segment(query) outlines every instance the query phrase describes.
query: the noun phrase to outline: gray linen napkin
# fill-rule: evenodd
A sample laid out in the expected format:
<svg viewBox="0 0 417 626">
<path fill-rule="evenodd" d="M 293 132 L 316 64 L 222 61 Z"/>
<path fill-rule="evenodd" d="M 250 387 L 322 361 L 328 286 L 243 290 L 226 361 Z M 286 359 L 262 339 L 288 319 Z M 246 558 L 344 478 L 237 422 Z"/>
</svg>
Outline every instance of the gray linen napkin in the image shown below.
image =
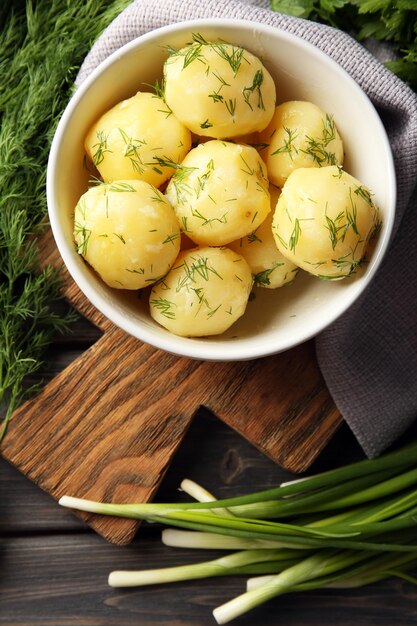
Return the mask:
<svg viewBox="0 0 417 626">
<path fill-rule="evenodd" d="M 294 34 L 312 43 L 329 55 L 350 73 L 376 106 L 388 133 L 395 160 L 398 186 L 397 215 L 393 241 L 382 265 L 366 293 L 340 318 L 315 340 L 318 360 L 327 385 L 338 408 L 368 456 L 376 456 L 406 430 L 417 416 L 417 195 L 412 196 L 417 170 L 417 97 L 406 85 L 390 72 L 369 52 L 344 33 L 322 25 L 272 12 L 268 0 L 136 0 L 108 27 L 87 56 L 77 79 L 79 85 L 95 67 L 112 52 L 139 35 L 165 25 L 190 19 L 226 17 L 260 22 Z"/>
</svg>

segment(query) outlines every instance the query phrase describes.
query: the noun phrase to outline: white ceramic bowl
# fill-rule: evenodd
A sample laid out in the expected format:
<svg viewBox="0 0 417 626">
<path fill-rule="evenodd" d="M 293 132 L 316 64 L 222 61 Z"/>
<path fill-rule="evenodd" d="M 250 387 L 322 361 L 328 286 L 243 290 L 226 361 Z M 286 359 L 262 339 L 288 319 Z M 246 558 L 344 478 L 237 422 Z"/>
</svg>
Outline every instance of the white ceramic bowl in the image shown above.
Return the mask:
<svg viewBox="0 0 417 626">
<path fill-rule="evenodd" d="M 136 39 L 113 54 L 96 69 L 75 93 L 61 119 L 51 148 L 47 177 L 47 193 L 50 221 L 57 245 L 70 274 L 90 301 L 115 324 L 142 341 L 176 354 L 200 359 L 223 360 L 240 360 L 260 357 L 286 350 L 316 335 L 347 310 L 367 286 L 375 273 L 387 248 L 394 218 L 396 193 L 393 161 L 387 137 L 379 117 L 370 101 L 350 76 L 337 64 L 326 55 L 301 39 L 271 27 L 243 21 L 213 19 L 181 23 L 159 29 Z M 310 100 L 332 115 L 343 139 L 346 153 L 345 169 L 373 191 L 383 219 L 383 226 L 369 264 L 364 271 L 345 280 L 334 282 L 323 281 L 300 272 L 293 285 L 275 290 L 257 289 L 255 299 L 249 303 L 245 315 L 221 336 L 197 339 L 175 336 L 156 324 L 150 317 L 146 300 L 138 300 L 137 294 L 112 289 L 106 286 L 76 252 L 73 240 L 73 211 L 79 197 L 87 188 L 88 173 L 83 165 L 83 141 L 90 126 L 99 116 L 119 101 L 147 88 L 144 83 L 152 84 L 159 78 L 166 55 L 165 46 L 181 47 L 191 40 L 194 32 L 199 32 L 208 40 L 221 39 L 244 47 L 260 57 L 276 81 L 278 102 L 294 99 Z"/>
</svg>

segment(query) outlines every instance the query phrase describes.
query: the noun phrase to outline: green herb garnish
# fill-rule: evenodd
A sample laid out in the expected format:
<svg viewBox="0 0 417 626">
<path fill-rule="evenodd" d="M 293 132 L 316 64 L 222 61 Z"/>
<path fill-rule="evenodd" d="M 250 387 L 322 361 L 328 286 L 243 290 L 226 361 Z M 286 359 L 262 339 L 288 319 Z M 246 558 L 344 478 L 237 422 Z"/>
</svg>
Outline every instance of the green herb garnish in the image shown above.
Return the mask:
<svg viewBox="0 0 417 626">
<path fill-rule="evenodd" d="M 329 24 L 351 34 L 361 41 L 368 37 L 372 37 L 379 41 L 389 42 L 397 53 L 399 58 L 394 61 L 388 61 L 384 64 L 406 82 L 417 92 L 417 6 L 415 2 L 400 0 L 374 0 L 370 1 L 360 0 L 271 0 L 272 9 L 282 13 Z"/>
<path fill-rule="evenodd" d="M 264 76 L 262 70 L 257 70 L 253 78 L 252 85 L 243 89 L 243 96 L 246 104 L 253 110 L 250 99 L 253 94 L 257 94 L 257 108 L 265 110 L 261 88 L 263 81 Z"/>
<path fill-rule="evenodd" d="M 175 319 L 175 314 L 174 307 L 176 307 L 176 304 L 166 299 L 163 298 L 151 299 L 149 304 L 162 313 L 160 314 L 169 319 Z"/>
</svg>

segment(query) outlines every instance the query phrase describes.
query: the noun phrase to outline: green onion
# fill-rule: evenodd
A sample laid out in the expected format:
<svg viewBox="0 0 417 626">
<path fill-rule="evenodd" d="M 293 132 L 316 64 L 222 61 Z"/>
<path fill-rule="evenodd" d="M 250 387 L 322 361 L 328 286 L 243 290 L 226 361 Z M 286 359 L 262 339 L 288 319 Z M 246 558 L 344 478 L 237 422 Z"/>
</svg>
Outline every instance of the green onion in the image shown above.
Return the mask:
<svg viewBox="0 0 417 626">
<path fill-rule="evenodd" d="M 224 624 L 254 608 L 265 601 L 289 591 L 299 584 L 321 576 L 326 576 L 368 557 L 367 553 L 345 553 L 337 551 L 323 551 L 307 558 L 281 572 L 261 586 L 251 589 L 214 610 L 213 614 L 218 624 Z"/>
<path fill-rule="evenodd" d="M 280 561 L 280 554 L 279 550 L 264 550 L 247 550 L 241 551 L 210 561 L 194 564 L 153 570 L 135 571 L 115 571 L 110 574 L 109 579 L 109 585 L 113 587 L 138 586 L 157 584 L 176 581 L 234 574 L 239 573 L 242 567 L 266 562 L 270 561 L 275 563 L 272 571 L 276 571 L 276 563 Z M 284 569 L 292 559 L 281 560 L 281 568 Z M 246 568 L 244 573 L 249 572 Z"/>
<path fill-rule="evenodd" d="M 183 490 L 199 502 L 128 504 L 102 503 L 65 496 L 60 501 L 61 505 L 95 513 L 146 520 L 170 526 L 161 534 L 165 545 L 193 548 L 231 550 L 231 554 L 201 563 L 134 572 L 111 572 L 108 582 L 113 586 L 137 586 L 213 576 L 257 574 L 258 578 L 249 579 L 246 592 L 215 609 L 213 613 L 218 624 L 224 624 L 273 597 L 286 593 L 336 586 L 349 588 L 375 582 L 395 575 L 413 583 L 417 582 L 407 571 L 417 565 L 417 469 L 417 445 L 413 444 L 374 460 L 366 460 L 319 475 L 287 483 L 271 490 L 220 500 L 192 481 L 187 480 L 182 483 Z"/>
<path fill-rule="evenodd" d="M 298 553 L 292 544 L 275 540 L 255 539 L 236 537 L 210 532 L 177 530 L 169 528 L 162 530 L 161 539 L 164 544 L 168 546 L 175 547 L 203 549 L 223 549 L 227 550 L 267 548 L 281 548 L 281 553 L 285 554 L 284 548 L 291 548 L 291 554 L 301 555 L 301 549 Z M 299 548 L 306 549 L 304 545 Z"/>
</svg>

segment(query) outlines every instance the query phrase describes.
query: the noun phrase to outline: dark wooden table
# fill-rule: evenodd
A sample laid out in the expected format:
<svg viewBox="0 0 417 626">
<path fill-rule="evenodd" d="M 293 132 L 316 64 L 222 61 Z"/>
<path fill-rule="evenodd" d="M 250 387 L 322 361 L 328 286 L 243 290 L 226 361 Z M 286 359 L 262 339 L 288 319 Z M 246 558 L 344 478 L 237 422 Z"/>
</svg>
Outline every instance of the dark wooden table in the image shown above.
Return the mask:
<svg viewBox="0 0 417 626">
<path fill-rule="evenodd" d="M 211 610 L 244 590 L 244 580 L 236 577 L 218 578 L 135 589 L 111 589 L 107 584 L 108 573 L 115 569 L 136 569 L 168 566 L 213 558 L 221 553 L 164 547 L 160 541 L 160 528 L 143 524 L 133 543 L 123 547 L 108 544 L 68 511 L 62 508 L 49 496 L 41 491 L 4 460 L 0 458 L 0 624 L 24 626 L 139 626 L 158 624 L 166 626 L 214 626 Z M 200 409 L 157 494 L 158 501 L 173 501 L 181 497 L 178 487 L 182 479 L 187 477 L 199 482 L 220 498 L 275 486 L 289 475 L 206 410 Z M 278 598 L 235 621 L 236 626 L 410 626 L 417 623 L 417 588 L 396 578 L 356 590 L 323 590 Z M 98 331 L 86 321 L 80 320 L 73 335 L 56 341 L 47 356 L 44 378 L 48 380 L 98 338 Z M 310 471 L 320 471 L 363 457 L 348 428 L 343 426 Z"/>
</svg>

